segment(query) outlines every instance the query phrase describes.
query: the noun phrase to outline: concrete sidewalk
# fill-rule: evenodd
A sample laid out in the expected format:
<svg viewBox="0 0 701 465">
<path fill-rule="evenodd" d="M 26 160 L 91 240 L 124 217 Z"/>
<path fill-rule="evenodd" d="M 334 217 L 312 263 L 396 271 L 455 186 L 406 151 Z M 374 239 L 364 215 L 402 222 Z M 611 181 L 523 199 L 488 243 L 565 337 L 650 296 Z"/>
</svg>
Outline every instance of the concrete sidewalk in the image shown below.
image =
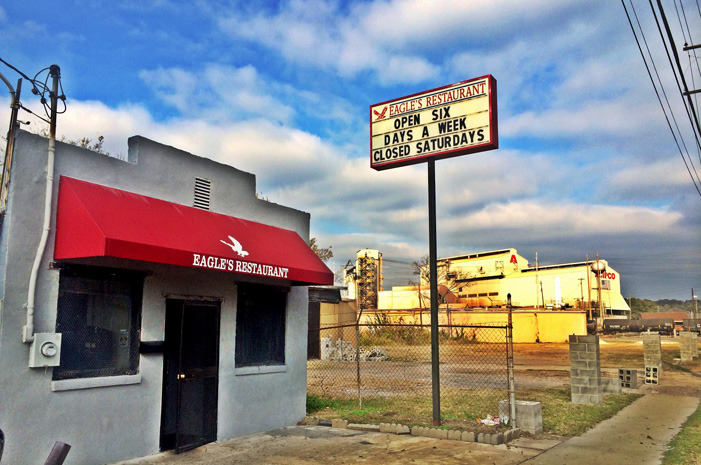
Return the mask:
<svg viewBox="0 0 701 465">
<path fill-rule="evenodd" d="M 526 464 L 560 465 L 564 463 L 568 465 L 602 463 L 622 465 L 629 464 L 641 465 L 650 464 L 659 464 L 668 444 L 678 432 L 685 421 L 697 408 L 700 400 L 696 397 L 685 397 L 650 393 L 632 403 L 610 419 L 604 421 L 582 435 L 565 441 L 524 462 Z"/>
<path fill-rule="evenodd" d="M 565 440 L 522 437 L 505 445 L 494 446 L 476 443 L 315 426 L 298 426 L 210 444 L 179 455 L 168 452 L 121 462 L 121 465 L 207 465 L 220 464 L 233 465 L 272 464 L 276 465 L 347 464 L 369 464 L 396 465 L 409 463 L 451 465 L 478 464 L 546 464 L 568 465 L 605 463 L 618 465 L 633 464 L 637 465 L 658 464 L 669 442 L 677 433 L 684 422 L 699 404 L 699 397 L 693 397 L 654 393 L 647 394 L 626 407 L 612 418 L 601 423 L 580 436 Z"/>
</svg>

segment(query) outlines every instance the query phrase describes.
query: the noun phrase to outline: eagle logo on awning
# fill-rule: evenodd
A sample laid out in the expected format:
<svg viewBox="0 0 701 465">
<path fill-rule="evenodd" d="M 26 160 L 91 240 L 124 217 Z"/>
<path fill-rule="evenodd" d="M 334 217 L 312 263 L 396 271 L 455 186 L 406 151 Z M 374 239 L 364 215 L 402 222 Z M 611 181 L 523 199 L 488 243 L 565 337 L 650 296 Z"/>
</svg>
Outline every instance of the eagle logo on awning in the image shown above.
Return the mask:
<svg viewBox="0 0 701 465">
<path fill-rule="evenodd" d="M 231 243 L 221 240 L 219 241 L 221 242 L 229 247 L 236 253 L 241 257 L 245 257 L 249 255 L 249 252 L 245 251 L 242 246 L 236 239 L 231 236 L 227 236 L 231 242 Z"/>
</svg>

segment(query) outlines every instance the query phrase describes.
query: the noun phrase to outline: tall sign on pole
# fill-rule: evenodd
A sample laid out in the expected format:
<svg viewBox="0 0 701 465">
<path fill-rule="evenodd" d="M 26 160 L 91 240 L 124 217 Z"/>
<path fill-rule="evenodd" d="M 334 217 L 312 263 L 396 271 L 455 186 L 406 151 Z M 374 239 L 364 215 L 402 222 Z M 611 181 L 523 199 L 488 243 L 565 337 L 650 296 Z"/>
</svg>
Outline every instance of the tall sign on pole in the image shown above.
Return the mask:
<svg viewBox="0 0 701 465">
<path fill-rule="evenodd" d="M 429 243 L 431 313 L 431 350 L 432 372 L 433 424 L 440 425 L 440 386 L 438 332 L 438 314 L 435 165 L 435 160 L 469 154 L 498 148 L 497 101 L 496 81 L 490 74 L 481 77 L 402 97 L 370 106 L 370 164 L 373 169 L 380 170 L 427 162 L 428 172 Z"/>
<path fill-rule="evenodd" d="M 371 167 L 380 170 L 423 162 L 429 159 L 440 159 L 484 151 L 498 148 L 496 81 L 491 75 L 461 82 L 370 106 L 370 133 Z"/>
</svg>

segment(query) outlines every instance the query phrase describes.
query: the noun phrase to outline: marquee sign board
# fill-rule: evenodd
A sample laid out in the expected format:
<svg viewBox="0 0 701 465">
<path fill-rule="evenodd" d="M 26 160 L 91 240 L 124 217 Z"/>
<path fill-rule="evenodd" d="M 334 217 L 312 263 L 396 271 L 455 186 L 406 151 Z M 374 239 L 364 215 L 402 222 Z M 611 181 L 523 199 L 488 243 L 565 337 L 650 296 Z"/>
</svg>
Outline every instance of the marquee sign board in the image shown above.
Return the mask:
<svg viewBox="0 0 701 465">
<path fill-rule="evenodd" d="M 370 106 L 370 144 L 371 168 L 381 170 L 423 162 L 430 158 L 441 159 L 498 148 L 497 101 L 496 81 L 490 74 L 481 77 L 457 83 Z"/>
</svg>

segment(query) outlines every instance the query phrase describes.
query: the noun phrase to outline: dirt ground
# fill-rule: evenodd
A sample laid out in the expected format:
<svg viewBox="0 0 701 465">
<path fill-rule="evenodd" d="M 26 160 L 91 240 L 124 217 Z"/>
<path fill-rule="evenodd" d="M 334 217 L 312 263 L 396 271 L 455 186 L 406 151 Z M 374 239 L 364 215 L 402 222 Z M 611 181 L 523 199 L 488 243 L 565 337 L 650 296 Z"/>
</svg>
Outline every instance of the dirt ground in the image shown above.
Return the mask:
<svg viewBox="0 0 701 465">
<path fill-rule="evenodd" d="M 517 387 L 546 387 L 569 383 L 569 348 L 567 343 L 551 343 L 549 344 L 514 344 L 514 355 L 515 377 Z M 662 336 L 663 377 L 659 385 L 649 388 L 664 394 L 701 397 L 701 359 L 697 358 L 694 362 L 681 364 L 679 360 L 680 354 L 679 339 L 668 336 Z M 602 376 L 613 378 L 618 376 L 618 369 L 638 369 L 638 386 L 644 385 L 644 364 L 642 338 L 638 335 L 630 336 L 600 336 L 600 349 Z"/>
<path fill-rule="evenodd" d="M 421 464 L 451 465 L 474 464 L 518 464 L 536 453 L 530 450 L 528 456 L 521 450 L 509 450 L 505 445 L 495 446 L 401 435 L 388 434 L 321 427 L 304 426 L 284 429 L 209 445 L 178 455 L 169 452 L 148 458 L 124 462 L 117 465 L 203 465 L 207 464 L 246 465 L 310 465 L 314 464 L 345 465 L 378 464 L 388 465 Z"/>
</svg>

